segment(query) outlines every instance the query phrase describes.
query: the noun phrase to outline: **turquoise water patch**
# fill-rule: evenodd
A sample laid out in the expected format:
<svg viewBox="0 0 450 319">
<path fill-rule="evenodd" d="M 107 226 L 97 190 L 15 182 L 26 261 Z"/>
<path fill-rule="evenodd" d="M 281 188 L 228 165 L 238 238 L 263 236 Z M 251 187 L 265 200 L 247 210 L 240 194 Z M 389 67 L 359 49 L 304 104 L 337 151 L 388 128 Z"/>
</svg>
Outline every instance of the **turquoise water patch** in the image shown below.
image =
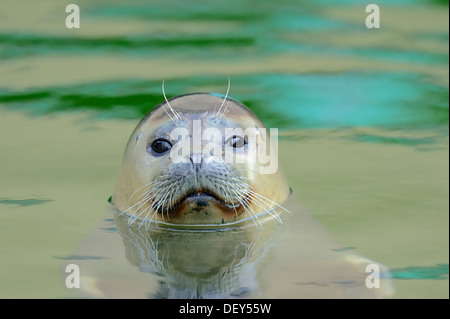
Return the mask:
<svg viewBox="0 0 450 319">
<path fill-rule="evenodd" d="M 449 92 L 447 88 L 436 86 L 424 81 L 420 77 L 406 74 L 352 73 L 285 75 L 281 74 L 264 74 L 241 76 L 231 78 L 230 96 L 242 102 L 255 112 L 267 126 L 282 129 L 347 128 L 351 127 L 424 128 L 448 125 L 449 118 L 448 107 Z M 99 118 L 140 118 L 163 100 L 160 81 L 127 80 L 91 83 L 62 87 L 35 88 L 21 91 L 0 90 L 0 102 L 11 109 L 31 111 L 33 115 L 39 115 L 63 111 L 94 110 Z M 166 84 L 166 93 L 168 97 L 189 93 L 206 85 L 223 87 L 223 95 L 226 91 L 226 80 L 221 77 L 196 77 L 172 80 Z M 386 141 L 393 143 L 416 144 L 432 142 L 431 140 L 419 140 L 398 139 Z M 381 137 L 362 135 L 360 139 L 370 141 L 381 141 Z"/>
<path fill-rule="evenodd" d="M 367 142 L 377 143 L 390 144 L 415 145 L 431 144 L 436 141 L 432 138 L 411 138 L 401 137 L 381 136 L 369 134 L 357 134 L 352 138 L 358 141 Z"/>
<path fill-rule="evenodd" d="M 53 256 L 53 258 L 63 260 L 98 260 L 109 259 L 101 256 L 79 255 L 70 255 L 68 256 Z"/>
<path fill-rule="evenodd" d="M 43 199 L 35 199 L 31 198 L 25 199 L 16 199 L 0 198 L 0 204 L 9 205 L 16 205 L 24 207 L 26 206 L 30 206 L 44 204 L 50 202 L 54 201 L 53 200 Z"/>
<path fill-rule="evenodd" d="M 326 128 L 368 126 L 395 127 L 413 126 L 417 128 L 422 127 L 448 124 L 448 89 L 435 86 L 421 81 L 419 77 L 401 74 L 353 73 L 341 73 L 343 74 L 293 75 L 267 75 L 263 77 L 249 79 L 245 81 L 255 81 L 263 94 L 248 97 L 259 102 L 262 108 L 271 109 L 276 109 L 279 114 L 286 118 L 294 119 L 304 128 Z"/>
<path fill-rule="evenodd" d="M 47 87 L 43 89 L 33 89 L 17 92 L 0 91 L 0 103 L 4 103 L 9 108 L 17 110 L 25 110 L 36 116 L 65 111 L 83 111 L 90 110 L 97 111 L 98 118 L 139 118 L 145 114 L 154 106 L 163 101 L 162 93 L 156 93 L 156 86 L 160 88 L 160 83 L 141 81 L 130 81 L 125 80 L 100 83 L 93 83 L 63 87 Z M 153 94 L 151 88 L 155 89 Z"/>
<path fill-rule="evenodd" d="M 435 266 L 413 267 L 409 267 L 393 269 L 391 271 L 392 275 L 393 273 L 393 278 L 398 279 L 448 279 L 449 269 L 449 264 L 438 264 Z"/>
<path fill-rule="evenodd" d="M 202 1 L 192 1 L 188 2 L 182 1 L 172 1 L 172 5 L 176 5 L 176 9 L 163 2 L 143 3 L 140 1 L 129 1 L 126 3 L 94 6 L 87 11 L 87 14 L 97 17 L 101 17 L 129 19 L 160 20 L 164 19 L 175 20 L 183 20 L 210 21 L 214 20 L 233 21 L 259 21 L 265 17 L 270 13 L 258 6 L 254 6 L 254 10 L 251 11 L 239 9 L 239 1 L 230 1 L 225 4 L 217 3 L 210 3 Z M 260 4 L 264 1 L 259 1 Z M 234 7 L 231 3 L 234 2 Z"/>
<path fill-rule="evenodd" d="M 343 247 L 334 249 L 332 249 L 332 251 L 339 252 L 343 252 L 356 249 L 356 247 L 352 247 L 351 246 L 347 247 Z"/>
<path fill-rule="evenodd" d="M 164 51 L 169 51 L 182 48 L 190 48 L 231 47 L 243 47 L 252 45 L 254 41 L 252 37 L 234 36 L 236 37 L 215 35 L 211 36 L 175 36 L 162 38 L 158 36 L 140 35 L 123 36 L 90 38 L 62 37 L 46 35 L 28 34 L 0 34 L 0 58 L 6 59 L 17 58 L 36 55 L 55 55 L 81 53 L 87 54 L 112 53 L 121 53 L 123 54 L 153 56 Z"/>
<path fill-rule="evenodd" d="M 250 53 L 254 56 L 287 53 L 323 54 L 326 59 L 336 56 L 363 57 L 383 61 L 437 64 L 448 62 L 448 54 L 417 51 L 392 47 L 387 43 L 374 47 L 361 48 L 350 45 L 336 46 L 332 44 L 314 44 L 285 37 L 285 34 L 314 37 L 316 32 L 331 30 L 335 32 L 362 31 L 366 29 L 363 21 L 366 14 L 362 3 L 353 1 L 320 1 L 303 1 L 301 5 L 291 0 L 284 1 L 232 1 L 225 3 L 206 3 L 202 1 L 172 1 L 172 6 L 168 6 L 165 2 L 144 3 L 137 1 L 103 3 L 81 2 L 83 18 L 93 21 L 97 20 L 112 23 L 125 23 L 133 21 L 149 22 L 148 28 L 144 27 L 126 36 L 113 35 L 107 36 L 93 32 L 88 38 L 73 33 L 57 35 L 29 32 L 0 32 L 0 59 L 14 59 L 32 56 L 53 56 L 79 54 L 87 55 L 96 54 L 118 54 L 130 56 L 150 57 L 168 55 L 172 57 L 190 54 L 220 62 L 224 59 L 241 59 Z M 361 21 L 353 22 L 331 17 L 325 12 L 329 7 L 348 6 L 361 9 Z M 159 29 L 150 23 L 169 24 L 174 23 L 185 24 L 209 23 L 202 28 L 194 28 L 189 34 L 181 27 Z M 423 3 L 420 1 L 387 1 L 378 5 L 388 6 Z M 426 36 L 439 36 L 448 43 L 448 33 L 444 30 L 440 33 Z M 422 35 L 413 35 L 412 42 Z"/>
<path fill-rule="evenodd" d="M 448 0 L 376 0 L 376 4 L 380 6 L 385 5 L 405 6 L 416 5 L 421 5 L 419 4 L 426 5 L 432 3 L 444 4 L 448 5 Z M 321 4 L 334 5 L 341 5 L 345 6 L 350 5 L 361 5 L 361 0 L 316 0 L 314 1 Z"/>
</svg>

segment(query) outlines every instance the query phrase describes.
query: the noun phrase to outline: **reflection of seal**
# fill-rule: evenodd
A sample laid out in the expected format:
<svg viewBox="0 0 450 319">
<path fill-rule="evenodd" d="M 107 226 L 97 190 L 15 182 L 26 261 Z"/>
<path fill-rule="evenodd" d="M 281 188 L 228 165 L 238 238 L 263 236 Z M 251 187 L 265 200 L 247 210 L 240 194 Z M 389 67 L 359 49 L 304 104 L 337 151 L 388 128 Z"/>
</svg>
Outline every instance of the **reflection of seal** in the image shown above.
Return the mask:
<svg viewBox="0 0 450 319">
<path fill-rule="evenodd" d="M 148 224 L 145 229 L 137 223 L 128 226 L 129 218 L 123 215 L 119 216 L 115 207 L 107 204 L 107 215 L 71 255 L 63 261 L 62 273 L 65 283 L 68 277 L 66 267 L 71 264 L 78 264 L 80 271 L 80 289 L 69 289 L 70 296 L 80 298 L 234 298 L 384 298 L 392 296 L 393 289 L 388 270 L 371 260 L 361 257 L 353 250 L 342 250 L 325 229 L 304 210 L 292 194 L 283 205 L 293 214 L 283 216 L 284 224 L 265 222 L 264 229 L 245 225 L 220 229 L 175 229 Z M 379 268 L 380 281 L 378 289 L 367 289 L 367 280 L 377 273 L 367 273 L 367 266 Z"/>
<path fill-rule="evenodd" d="M 277 160 L 271 139 L 265 137 L 263 124 L 244 106 L 233 100 L 209 94 L 193 94 L 177 97 L 158 106 L 143 119 L 133 133 L 127 145 L 115 190 L 105 218 L 73 255 L 76 259 L 68 258 L 65 263 L 76 263 L 82 269 L 80 290 L 71 291 L 80 297 L 140 298 L 144 297 L 169 298 L 227 298 L 231 297 L 298 298 L 387 297 L 392 295 L 392 286 L 387 269 L 351 251 L 338 250 L 339 246 L 323 227 L 312 219 L 291 194 L 281 173 L 266 163 Z M 367 289 L 367 265 L 379 269 L 380 289 Z M 263 222 L 278 219 L 283 209 L 293 213 L 284 225 Z M 181 142 L 192 139 L 187 151 L 182 147 L 174 153 Z M 260 148 L 267 157 L 252 157 Z M 197 134 L 214 128 L 218 134 Z M 234 161 L 223 160 L 224 156 L 231 155 Z M 253 222 L 265 228 L 251 227 Z M 173 228 L 192 228 L 187 231 Z M 237 224 L 241 227 L 226 227 Z"/>
<path fill-rule="evenodd" d="M 161 227 L 149 227 L 145 229 L 135 224 L 127 226 L 127 219 L 116 215 L 115 222 L 118 231 L 123 239 L 126 257 L 130 264 L 139 268 L 140 272 L 158 275 L 158 285 L 148 291 L 148 297 L 155 298 L 195 298 L 238 298 L 252 296 L 260 290 L 257 273 L 261 267 L 260 262 L 263 256 L 267 254 L 280 234 L 281 225 L 273 223 L 267 223 L 263 231 L 254 227 L 237 227 L 221 231 L 199 230 L 188 231 Z"/>
<path fill-rule="evenodd" d="M 261 215 L 268 213 L 278 218 L 275 209 L 289 196 L 289 187 L 278 169 L 270 173 L 260 173 L 262 167 L 268 165 L 258 156 L 254 156 L 262 147 L 266 152 L 266 159 L 277 162 L 273 143 L 265 134 L 265 127 L 248 108 L 234 100 L 211 94 L 191 94 L 174 98 L 159 105 L 146 116 L 138 125 L 130 138 L 126 148 L 112 200 L 115 207 L 129 216 L 130 223 L 135 222 L 154 221 L 180 225 L 228 225 L 247 220 L 259 225 Z M 188 132 L 189 147 L 187 152 L 183 153 L 180 147 L 177 152 L 176 147 L 185 145 L 176 133 L 181 130 Z M 213 129 L 220 134 L 204 136 L 208 129 Z M 232 162 L 224 160 L 224 154 L 231 154 Z"/>
</svg>

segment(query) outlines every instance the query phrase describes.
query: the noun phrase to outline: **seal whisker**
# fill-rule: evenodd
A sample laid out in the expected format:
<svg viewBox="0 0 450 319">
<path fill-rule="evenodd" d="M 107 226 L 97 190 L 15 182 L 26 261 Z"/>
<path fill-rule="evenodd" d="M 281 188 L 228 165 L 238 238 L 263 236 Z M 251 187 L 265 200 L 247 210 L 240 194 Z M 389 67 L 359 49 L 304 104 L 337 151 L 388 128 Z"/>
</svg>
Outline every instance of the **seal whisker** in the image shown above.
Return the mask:
<svg viewBox="0 0 450 319">
<path fill-rule="evenodd" d="M 258 225 L 255 219 L 254 214 L 253 214 L 248 210 L 248 206 L 247 205 L 243 200 L 239 199 L 239 203 L 243 206 L 244 210 L 250 217 L 254 223 L 256 228 L 257 226 L 258 228 Z"/>
<path fill-rule="evenodd" d="M 172 205 L 173 199 L 176 189 L 171 181 L 166 181 L 158 182 L 153 182 L 152 187 L 139 197 L 144 196 L 145 197 L 126 210 L 139 205 L 134 211 L 130 220 L 130 225 L 143 215 L 145 214 L 139 226 L 140 229 L 144 221 L 148 221 L 148 217 L 152 211 L 154 213 L 151 215 L 150 222 L 154 217 L 158 211 L 161 211 L 164 220 L 164 210 L 168 219 L 169 217 L 169 210 Z M 138 213 L 141 208 L 148 202 L 149 199 L 153 202 L 140 213 Z M 172 187 L 165 187 L 164 188 L 165 184 Z M 150 193 L 152 194 L 145 196 Z M 169 188 L 168 190 L 165 188 Z"/>
<path fill-rule="evenodd" d="M 158 199 L 157 197 L 158 204 L 154 209 L 156 213 L 160 212 L 163 220 L 164 220 L 164 211 L 166 212 L 167 218 L 168 220 L 169 218 L 169 211 L 168 213 L 169 207 L 167 201 L 170 196 L 171 191 L 166 189 L 168 187 L 163 187 L 165 188 L 161 188 L 161 190 L 159 194 L 158 195 Z"/>
<path fill-rule="evenodd" d="M 224 104 L 227 99 L 230 88 L 230 77 L 228 77 L 228 85 L 227 89 L 226 94 L 218 111 L 216 115 L 217 116 L 219 116 L 221 111 Z M 220 116 L 223 117 L 223 114 L 224 114 L 226 109 L 225 108 L 224 113 Z M 227 106 L 228 108 L 228 105 Z"/>
<path fill-rule="evenodd" d="M 251 207 L 250 202 L 247 198 L 244 198 L 238 201 L 244 206 L 244 208 L 252 219 L 256 219 L 263 230 L 263 226 L 257 215 Z M 237 195 L 235 190 L 234 189 L 230 190 L 235 193 Z M 246 208 L 248 209 L 245 209 Z"/>
<path fill-rule="evenodd" d="M 158 190 L 158 185 L 153 185 L 150 187 L 138 197 L 136 199 L 137 203 L 147 200 L 150 197 L 148 196 L 152 196 L 152 195 L 155 190 Z M 132 206 L 133 207 L 135 204 Z"/>
<path fill-rule="evenodd" d="M 129 219 L 128 226 L 131 226 L 136 220 L 140 218 L 140 217 L 147 209 L 147 208 L 142 211 L 139 213 L 138 213 L 141 207 L 144 206 L 145 202 L 141 204 L 138 209 L 134 211 L 131 215 Z"/>
<path fill-rule="evenodd" d="M 261 209 L 269 214 L 274 218 L 281 224 L 282 224 L 282 222 L 281 218 L 274 208 L 267 203 L 262 200 L 258 198 L 253 198 L 253 203 L 257 206 L 261 208 Z"/>
<path fill-rule="evenodd" d="M 149 189 L 142 194 L 137 198 L 137 200 L 141 198 L 143 196 L 145 196 L 152 191 L 158 188 L 155 187 L 160 187 L 166 182 L 154 181 L 150 183 L 143 186 L 150 186 Z M 142 188 L 142 187 L 137 190 L 137 191 Z M 136 191 L 135 192 L 136 194 Z M 130 198 L 131 200 L 131 197 Z"/>
<path fill-rule="evenodd" d="M 255 233 L 254 237 L 253 237 L 251 242 L 248 246 L 246 252 L 247 257 L 252 255 L 254 250 L 255 250 L 256 244 L 259 239 L 261 235 L 261 233 L 259 232 L 257 233 Z"/>
<path fill-rule="evenodd" d="M 253 215 L 252 219 L 256 219 L 257 223 L 258 222 L 262 229 L 264 228 L 259 218 L 255 212 L 251 207 L 249 200 L 245 199 L 241 201 L 243 203 L 245 207 L 247 207 L 250 211 L 247 210 L 247 211 L 251 217 Z"/>
<path fill-rule="evenodd" d="M 255 191 L 255 190 L 252 186 L 248 184 L 243 182 L 250 190 L 250 192 L 251 194 L 256 196 L 260 198 L 273 204 L 282 209 L 290 214 L 292 213 L 284 207 L 277 203 L 273 201 L 259 193 Z"/>
<path fill-rule="evenodd" d="M 177 120 L 182 120 L 182 119 L 178 112 L 173 108 L 172 107 L 169 102 L 166 96 L 164 86 L 164 79 L 162 82 L 162 91 L 166 102 L 169 108 L 172 112 L 174 116 Z M 165 110 L 167 114 L 171 118 L 173 122 L 177 122 L 170 116 L 170 114 Z"/>
<path fill-rule="evenodd" d="M 148 196 L 147 195 L 151 193 L 151 192 L 155 190 L 155 186 L 158 186 L 156 185 L 152 185 L 153 183 L 149 183 L 141 187 L 134 192 L 128 201 L 128 205 L 130 205 L 130 202 L 135 193 L 139 190 L 146 186 L 147 186 L 151 185 L 151 187 L 137 198 L 138 201 L 134 204 L 131 206 L 130 206 L 125 210 L 120 213 L 120 215 L 125 213 L 132 208 L 139 204 L 144 202 L 151 198 L 152 195 Z M 141 196 L 145 196 L 145 198 L 140 200 Z M 137 211 L 140 207 L 137 209 L 136 209 L 134 213 L 138 212 Z"/>
<path fill-rule="evenodd" d="M 262 191 L 262 187 L 261 187 L 260 183 L 257 182 L 250 178 L 248 178 L 244 176 L 240 176 L 238 180 L 239 180 L 240 183 L 241 181 L 240 179 L 244 179 L 249 181 L 252 184 L 258 187 L 260 191 Z M 252 188 L 252 189 L 254 188 L 249 185 L 251 184 L 248 184 L 242 181 L 242 183 L 246 186 Z"/>
<path fill-rule="evenodd" d="M 231 200 L 231 196 L 232 196 L 228 191 L 228 189 L 232 190 L 235 186 L 240 186 L 235 184 L 237 183 L 231 183 L 226 181 L 220 180 L 219 179 L 219 184 L 221 189 L 223 190 L 224 194 L 231 204 L 234 202 Z M 240 194 L 234 193 L 238 197 L 243 197 L 244 193 Z M 226 187 L 227 185 L 228 187 L 228 188 Z M 223 184 L 225 185 L 222 185 Z"/>
<path fill-rule="evenodd" d="M 148 230 L 148 228 L 152 221 L 155 215 L 156 213 L 157 215 L 157 211 L 153 209 L 153 205 L 148 207 L 148 212 L 141 223 L 145 221 L 145 225 L 146 225 L 145 229 Z M 150 217 L 150 219 L 148 219 L 148 216 L 152 210 L 153 212 L 153 213 Z M 158 223 L 155 224 L 158 226 Z M 142 225 L 138 226 L 141 227 L 141 226 Z"/>
<path fill-rule="evenodd" d="M 157 213 L 157 211 L 155 210 L 153 210 L 153 214 L 151 215 L 149 220 L 148 221 L 147 226 L 146 224 L 146 229 L 148 229 L 148 227 L 151 223 L 153 220 L 153 219 Z M 158 224 L 156 221 L 156 226 L 158 226 Z"/>
<path fill-rule="evenodd" d="M 170 195 L 168 203 L 168 208 L 173 206 L 175 203 L 175 197 L 176 191 L 178 184 L 179 183 L 175 183 L 174 188 L 173 186 L 170 190 Z M 169 213 L 167 210 L 167 215 L 169 219 Z"/>
<path fill-rule="evenodd" d="M 147 218 L 150 213 L 153 209 L 155 204 L 155 202 L 152 202 L 143 212 L 147 211 L 147 214 L 143 217 L 141 222 L 139 226 L 138 225 L 138 230 L 142 225 L 143 223 L 147 221 Z M 140 216 L 139 217 L 143 214 L 142 213 L 138 215 Z M 154 214 L 156 212 L 152 213 Z M 147 224 L 146 224 L 147 226 L 149 225 Z M 151 223 L 151 218 L 150 221 Z M 153 214 L 152 216 L 153 218 Z M 147 227 L 146 228 L 147 230 Z"/>
<path fill-rule="evenodd" d="M 164 193 L 160 191 L 156 194 L 155 195 L 154 203 L 155 203 L 154 207 L 152 208 L 157 211 L 159 210 L 159 209 L 163 204 L 162 200 L 164 195 Z"/>
<path fill-rule="evenodd" d="M 269 202 L 273 204 L 290 214 L 292 214 L 291 212 L 284 207 L 273 201 L 262 195 L 258 193 L 254 192 L 251 191 L 252 194 L 259 197 L 264 200 Z"/>
<path fill-rule="evenodd" d="M 120 216 L 121 215 L 125 213 L 134 207 L 142 203 L 147 199 L 150 198 L 151 194 L 149 197 L 144 198 L 144 199 L 139 201 L 126 209 L 124 211 L 120 212 Z M 133 212 L 135 213 L 140 207 L 139 207 Z"/>
<path fill-rule="evenodd" d="M 163 213 L 164 207 L 164 202 L 167 197 L 169 193 L 167 191 L 166 193 L 160 194 L 158 194 L 158 196 L 157 200 L 159 203 L 157 207 L 155 209 L 157 212 L 160 209 L 162 209 L 162 213 L 161 215 L 164 221 L 164 211 Z"/>
<path fill-rule="evenodd" d="M 230 101 L 228 101 L 225 108 L 224 109 L 224 110 L 221 115 L 220 117 L 223 117 L 230 103 Z"/>
<path fill-rule="evenodd" d="M 258 198 L 254 198 L 254 201 L 252 202 L 256 203 L 254 204 L 261 208 L 266 212 L 272 216 L 274 218 L 281 224 L 283 224 L 281 218 L 274 208 L 262 200 Z"/>
<path fill-rule="evenodd" d="M 136 193 L 143 188 L 146 187 L 152 186 L 155 182 L 153 181 L 148 183 L 147 183 L 135 190 L 129 198 L 128 203 L 129 203 Z M 141 196 L 136 199 L 138 199 L 142 196 L 141 194 Z"/>
<path fill-rule="evenodd" d="M 281 224 L 282 224 L 282 222 L 281 218 L 273 206 L 266 202 L 263 198 L 257 197 L 258 196 L 263 196 L 251 190 L 249 192 L 250 195 L 253 195 L 253 203 L 268 213 L 273 217 Z"/>
<path fill-rule="evenodd" d="M 144 216 L 144 220 L 146 220 L 149 222 L 151 222 L 156 214 L 158 213 L 158 211 L 162 205 L 164 200 L 164 193 L 162 192 L 158 192 L 155 197 L 152 204 L 148 207 L 148 211 L 145 217 Z M 149 221 L 147 218 L 151 211 L 153 211 L 153 215 L 152 213 L 151 217 Z"/>
<path fill-rule="evenodd" d="M 233 207 L 232 208 L 235 214 L 236 219 L 237 218 L 238 214 L 235 204 L 235 200 L 231 199 L 233 198 L 232 194 L 228 191 L 228 188 L 224 185 L 222 184 L 227 184 L 231 190 L 233 186 L 231 183 L 230 183 L 222 181 L 224 180 L 219 180 L 219 182 L 216 186 L 221 189 L 223 193 L 222 194 L 225 200 L 225 204 L 226 203 L 233 205 Z M 238 198 L 238 202 L 241 206 L 243 204 L 240 202 L 239 195 Z"/>
<path fill-rule="evenodd" d="M 242 182 L 242 184 L 246 186 L 249 190 L 246 189 L 242 191 L 248 191 L 250 195 L 254 195 L 253 200 L 254 204 L 266 211 L 268 213 L 278 221 L 282 224 L 282 222 L 281 218 L 272 205 L 269 205 L 265 200 L 265 199 L 269 200 L 267 198 L 260 194 L 254 191 L 253 187 L 250 185 L 246 183 Z M 274 202 L 273 201 L 274 204 L 279 206 L 284 209 L 284 208 Z"/>
<path fill-rule="evenodd" d="M 137 202 L 130 206 L 129 207 L 130 203 L 129 202 L 131 201 L 128 201 L 128 208 L 124 210 L 121 213 L 120 211 L 120 215 L 124 214 L 125 213 L 134 207 L 140 204 L 140 202 L 141 204 L 143 200 L 138 200 Z"/>
<path fill-rule="evenodd" d="M 136 215 L 143 206 L 150 201 L 153 201 L 154 194 L 152 194 L 144 198 L 131 207 L 129 208 L 131 208 L 137 205 L 137 204 L 141 204 L 134 210 L 135 211 L 131 214 L 129 226 L 130 225 L 140 216 L 141 216 L 146 209 L 144 209 L 144 211 L 137 215 Z M 128 209 L 125 211 L 124 211 L 125 213 Z M 148 205 L 151 206 L 151 205 L 152 204 Z M 133 218 L 134 216 L 134 220 Z"/>
</svg>

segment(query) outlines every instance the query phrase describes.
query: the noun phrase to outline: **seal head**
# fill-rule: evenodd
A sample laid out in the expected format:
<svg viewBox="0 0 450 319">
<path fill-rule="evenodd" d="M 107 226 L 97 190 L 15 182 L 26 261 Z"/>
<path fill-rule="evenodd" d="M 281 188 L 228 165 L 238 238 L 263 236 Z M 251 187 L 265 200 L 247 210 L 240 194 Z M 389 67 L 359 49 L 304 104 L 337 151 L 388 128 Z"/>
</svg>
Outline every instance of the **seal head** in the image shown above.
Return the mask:
<svg viewBox="0 0 450 319">
<path fill-rule="evenodd" d="M 268 169 L 269 166 L 277 163 L 277 149 L 260 120 L 244 105 L 232 99 L 212 94 L 200 93 L 179 96 L 158 105 L 142 119 L 132 134 L 126 147 L 112 199 L 113 205 L 121 212 L 130 216 L 130 223 L 136 221 L 157 222 L 180 225 L 222 225 L 231 224 L 244 220 L 251 220 L 255 223 L 260 223 L 260 213 L 269 211 L 271 215 L 277 217 L 276 208 L 289 196 L 289 188 L 284 178 L 278 169 Z"/>
</svg>

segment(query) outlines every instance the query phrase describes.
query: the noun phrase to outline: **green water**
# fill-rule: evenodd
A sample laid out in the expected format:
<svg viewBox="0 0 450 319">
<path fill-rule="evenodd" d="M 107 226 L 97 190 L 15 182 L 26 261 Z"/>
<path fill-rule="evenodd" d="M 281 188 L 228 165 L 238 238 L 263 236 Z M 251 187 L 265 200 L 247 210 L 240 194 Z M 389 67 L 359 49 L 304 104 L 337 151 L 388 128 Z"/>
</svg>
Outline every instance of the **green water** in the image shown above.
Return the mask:
<svg viewBox="0 0 450 319">
<path fill-rule="evenodd" d="M 60 1 L 0 1 L 0 217 L 0 297 L 66 297 L 66 292 L 58 270 L 61 260 L 70 255 L 81 240 L 103 216 L 105 202 L 111 193 L 125 144 L 138 119 L 163 100 L 160 83 L 165 80 L 167 97 L 194 92 L 226 93 L 227 75 L 231 80 L 230 95 L 250 107 L 268 127 L 277 127 L 281 130 L 280 161 L 292 187 L 304 205 L 342 244 L 384 264 L 393 271 L 398 298 L 448 297 L 448 100 L 448 4 L 438 1 L 378 1 L 381 11 L 381 29 L 365 28 L 365 6 L 357 1 L 229 1 L 225 2 L 179 1 L 78 1 L 81 11 L 81 29 L 65 28 L 65 4 Z"/>
</svg>

